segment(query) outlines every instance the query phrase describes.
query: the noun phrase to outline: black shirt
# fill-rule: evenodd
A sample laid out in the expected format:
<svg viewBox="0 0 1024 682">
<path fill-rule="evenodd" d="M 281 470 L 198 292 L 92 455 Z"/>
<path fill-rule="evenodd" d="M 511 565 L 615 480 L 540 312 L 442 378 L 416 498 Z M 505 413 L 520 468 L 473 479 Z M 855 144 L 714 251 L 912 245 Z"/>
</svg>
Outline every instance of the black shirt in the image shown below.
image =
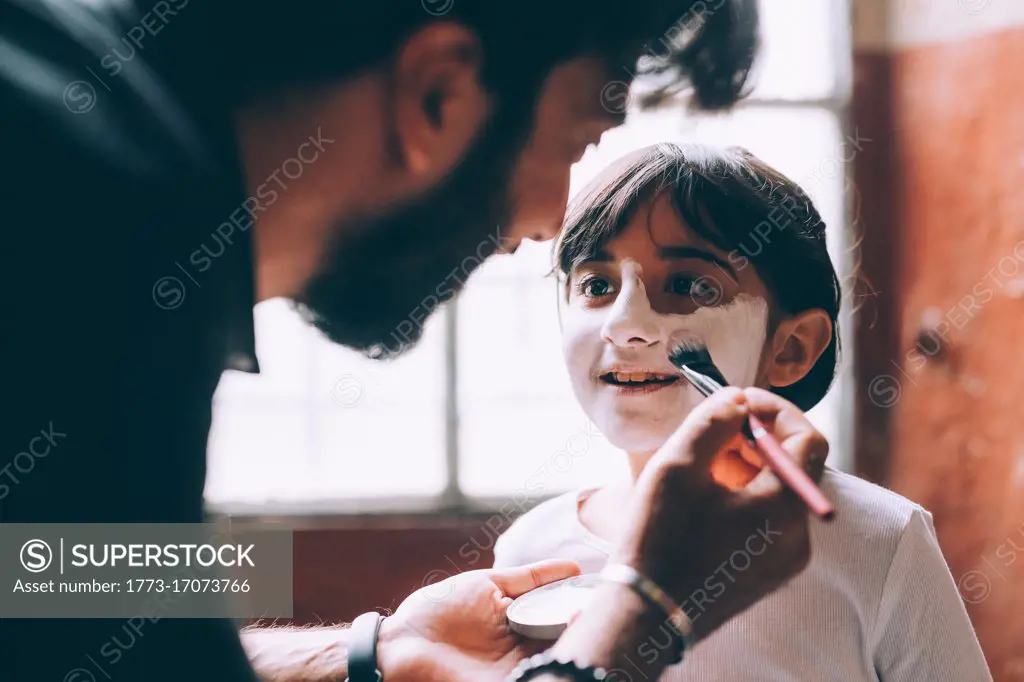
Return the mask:
<svg viewBox="0 0 1024 682">
<path fill-rule="evenodd" d="M 253 338 L 254 274 L 249 229 L 234 229 L 231 243 L 213 258 L 193 258 L 204 245 L 216 254 L 211 235 L 243 205 L 245 190 L 220 69 L 203 2 L 183 0 L 144 3 L 59 0 L 0 0 L 0 208 L 3 212 L 2 371 L 3 401 L 0 460 L 0 522 L 197 522 L 203 520 L 203 492 L 212 396 L 225 367 L 257 372 Z M 53 620 L 5 619 L 0 624 L 0 677 L 6 680 L 218 680 L 252 680 L 233 623 L 214 620 L 161 620 L 133 633 L 122 620 Z M 40 433 L 47 434 L 48 452 L 18 457 Z M 115 662 L 100 652 L 116 636 L 122 655 Z"/>
</svg>

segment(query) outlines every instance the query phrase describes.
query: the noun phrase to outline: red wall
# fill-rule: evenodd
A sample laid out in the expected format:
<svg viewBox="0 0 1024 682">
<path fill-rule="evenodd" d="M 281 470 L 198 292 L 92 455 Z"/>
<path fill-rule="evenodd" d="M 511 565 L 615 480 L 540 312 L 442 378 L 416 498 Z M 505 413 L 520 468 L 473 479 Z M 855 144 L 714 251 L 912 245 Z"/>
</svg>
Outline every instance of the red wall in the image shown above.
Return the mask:
<svg viewBox="0 0 1024 682">
<path fill-rule="evenodd" d="M 886 141 L 856 158 L 865 268 L 884 286 L 880 308 L 861 311 L 858 332 L 858 469 L 933 511 L 940 541 L 970 613 L 997 682 L 1024 681 L 1024 329 L 1024 31 L 1022 27 L 967 39 L 857 56 L 855 120 L 867 137 Z"/>
<path fill-rule="evenodd" d="M 461 519 L 416 519 L 380 521 L 365 527 L 296 531 L 294 538 L 294 624 L 350 622 L 357 614 L 372 610 L 393 610 L 413 591 L 462 571 L 488 568 L 492 565 L 494 537 L 507 528 L 507 521 L 499 516 L 468 516 Z"/>
</svg>

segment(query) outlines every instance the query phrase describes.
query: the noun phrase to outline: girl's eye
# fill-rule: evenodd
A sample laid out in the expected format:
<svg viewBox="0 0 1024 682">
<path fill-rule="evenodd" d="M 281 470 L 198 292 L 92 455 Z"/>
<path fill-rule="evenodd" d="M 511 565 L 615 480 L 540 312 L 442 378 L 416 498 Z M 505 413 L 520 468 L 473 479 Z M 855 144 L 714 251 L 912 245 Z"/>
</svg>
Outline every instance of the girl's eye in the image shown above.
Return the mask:
<svg viewBox="0 0 1024 682">
<path fill-rule="evenodd" d="M 599 297 L 608 295 L 613 293 L 613 288 L 610 282 L 603 277 L 592 275 L 582 279 L 578 285 L 578 293 L 584 296 L 591 297 Z"/>
<path fill-rule="evenodd" d="M 677 295 L 688 296 L 692 295 L 699 279 L 698 277 L 687 275 L 676 275 L 671 278 L 667 286 L 668 292 Z"/>
</svg>

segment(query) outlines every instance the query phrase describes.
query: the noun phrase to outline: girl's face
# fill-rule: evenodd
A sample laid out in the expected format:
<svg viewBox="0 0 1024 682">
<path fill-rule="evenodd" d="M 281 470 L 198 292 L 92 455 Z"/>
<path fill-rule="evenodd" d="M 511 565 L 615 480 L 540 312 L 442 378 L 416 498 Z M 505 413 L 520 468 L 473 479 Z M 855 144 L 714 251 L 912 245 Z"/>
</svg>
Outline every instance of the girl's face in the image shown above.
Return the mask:
<svg viewBox="0 0 1024 682">
<path fill-rule="evenodd" d="M 599 257 L 578 267 L 570 276 L 568 308 L 563 318 L 563 348 L 574 392 L 587 415 L 615 446 L 632 453 L 656 451 L 703 397 L 679 375 L 668 359 L 670 340 L 690 339 L 703 343 L 729 383 L 738 386 L 763 385 L 762 357 L 767 351 L 768 295 L 766 288 L 746 259 L 730 255 L 700 238 L 683 223 L 666 196 L 641 207 L 623 232 L 607 244 Z"/>
</svg>

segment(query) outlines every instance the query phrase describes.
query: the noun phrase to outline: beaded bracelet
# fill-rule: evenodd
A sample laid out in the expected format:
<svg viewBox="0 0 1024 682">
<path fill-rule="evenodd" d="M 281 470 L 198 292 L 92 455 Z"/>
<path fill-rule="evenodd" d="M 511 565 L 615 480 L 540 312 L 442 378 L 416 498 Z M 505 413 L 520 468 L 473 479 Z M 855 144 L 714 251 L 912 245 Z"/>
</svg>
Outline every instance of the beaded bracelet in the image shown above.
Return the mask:
<svg viewBox="0 0 1024 682">
<path fill-rule="evenodd" d="M 571 659 L 558 658 L 549 650 L 525 659 L 519 663 L 507 678 L 507 682 L 524 682 L 544 673 L 552 673 L 568 675 L 576 682 L 603 682 L 608 679 L 608 672 L 604 668 L 593 666 L 581 666 Z"/>
</svg>

